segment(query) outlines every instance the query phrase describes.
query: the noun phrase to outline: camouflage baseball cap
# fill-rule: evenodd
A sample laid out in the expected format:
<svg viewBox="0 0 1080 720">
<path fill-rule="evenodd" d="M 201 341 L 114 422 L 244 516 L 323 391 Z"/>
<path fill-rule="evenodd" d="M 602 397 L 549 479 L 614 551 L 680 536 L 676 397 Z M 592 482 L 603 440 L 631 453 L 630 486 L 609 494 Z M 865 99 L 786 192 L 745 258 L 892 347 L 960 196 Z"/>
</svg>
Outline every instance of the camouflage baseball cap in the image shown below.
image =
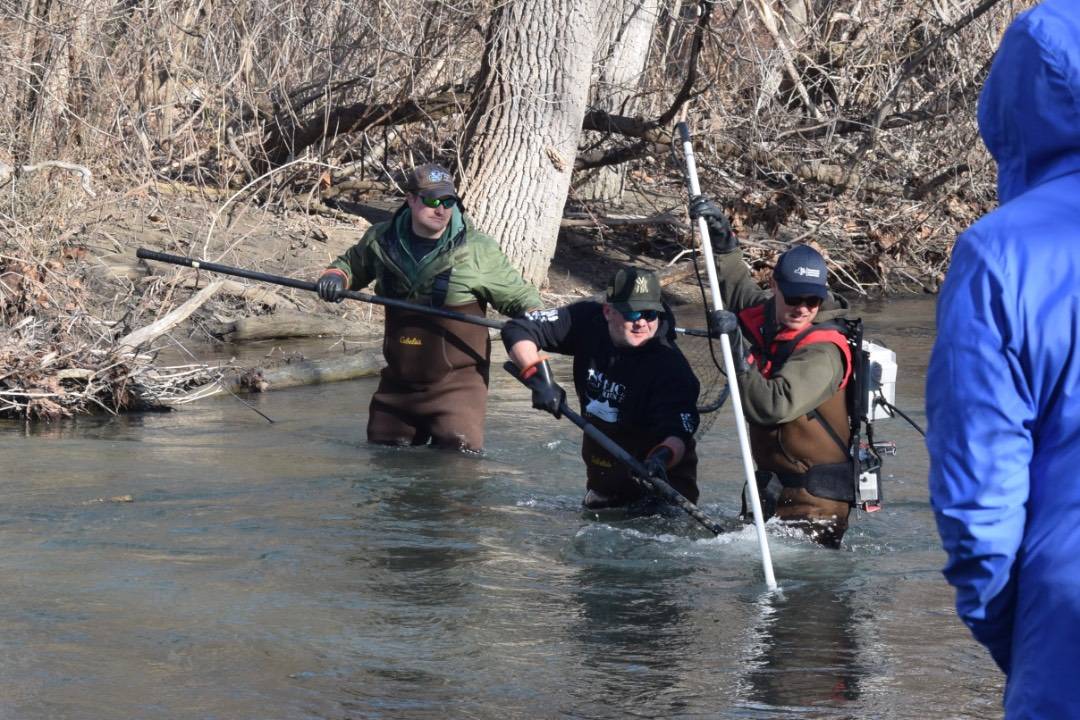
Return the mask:
<svg viewBox="0 0 1080 720">
<path fill-rule="evenodd" d="M 608 285 L 606 296 L 607 302 L 620 312 L 651 310 L 662 311 L 661 288 L 659 278 L 654 271 L 633 267 L 618 270 Z"/>
<path fill-rule="evenodd" d="M 444 167 L 435 163 L 427 163 L 416 167 L 408 175 L 406 179 L 406 190 L 425 198 L 438 198 L 452 196 L 457 196 L 451 173 Z"/>
</svg>

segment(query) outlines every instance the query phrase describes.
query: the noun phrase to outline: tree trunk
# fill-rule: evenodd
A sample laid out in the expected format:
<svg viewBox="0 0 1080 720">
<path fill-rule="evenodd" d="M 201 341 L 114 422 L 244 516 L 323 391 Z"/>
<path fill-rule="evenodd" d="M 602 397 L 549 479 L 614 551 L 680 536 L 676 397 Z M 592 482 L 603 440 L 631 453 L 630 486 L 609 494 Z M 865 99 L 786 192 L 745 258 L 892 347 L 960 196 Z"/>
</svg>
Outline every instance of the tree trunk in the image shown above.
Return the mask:
<svg viewBox="0 0 1080 720">
<path fill-rule="evenodd" d="M 659 0 L 623 0 L 608 4 L 601 20 L 596 65 L 596 76 L 591 90 L 590 109 L 602 110 L 615 115 L 633 116 L 642 113 L 642 104 L 639 93 L 660 8 Z M 575 194 L 579 199 L 618 203 L 622 198 L 626 168 L 622 164 L 599 168 L 591 172 L 578 187 Z"/>
<path fill-rule="evenodd" d="M 461 190 L 470 214 L 480 229 L 492 235 L 528 281 L 541 286 L 554 252 L 581 131 L 596 40 L 597 0 L 508 0 L 493 11 L 487 35 L 486 48 L 465 134 Z"/>
</svg>

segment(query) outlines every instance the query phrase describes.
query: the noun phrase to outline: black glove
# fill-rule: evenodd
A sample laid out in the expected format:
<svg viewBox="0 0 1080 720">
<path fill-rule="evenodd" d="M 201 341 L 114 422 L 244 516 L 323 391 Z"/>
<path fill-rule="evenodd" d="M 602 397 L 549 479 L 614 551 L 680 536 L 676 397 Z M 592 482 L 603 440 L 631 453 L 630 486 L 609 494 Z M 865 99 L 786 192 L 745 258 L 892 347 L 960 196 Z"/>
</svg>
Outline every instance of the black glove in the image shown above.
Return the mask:
<svg viewBox="0 0 1080 720">
<path fill-rule="evenodd" d="M 537 409 L 547 411 L 557 418 L 561 418 L 561 405 L 566 401 L 566 391 L 554 381 L 548 360 L 545 358 L 520 372 L 523 383 L 532 390 L 532 406 Z"/>
<path fill-rule="evenodd" d="M 738 322 L 737 317 L 733 312 L 726 310 L 714 310 L 708 314 L 708 319 L 711 337 L 718 337 L 723 334 L 727 334 L 734 333 L 738 328 Z"/>
<path fill-rule="evenodd" d="M 689 217 L 693 220 L 704 217 L 708 228 L 714 254 L 728 254 L 735 251 L 738 247 L 738 241 L 732 231 L 728 218 L 706 195 L 697 195 L 690 199 L 689 210 Z"/>
<path fill-rule="evenodd" d="M 320 298 L 329 302 L 340 302 L 342 298 L 341 294 L 345 289 L 345 279 L 339 272 L 325 272 L 318 280 L 316 284 L 317 292 Z"/>
<path fill-rule="evenodd" d="M 648 469 L 650 477 L 655 477 L 667 483 L 667 465 L 673 457 L 673 451 L 665 445 L 661 445 L 652 452 L 645 460 L 645 467 Z"/>
</svg>

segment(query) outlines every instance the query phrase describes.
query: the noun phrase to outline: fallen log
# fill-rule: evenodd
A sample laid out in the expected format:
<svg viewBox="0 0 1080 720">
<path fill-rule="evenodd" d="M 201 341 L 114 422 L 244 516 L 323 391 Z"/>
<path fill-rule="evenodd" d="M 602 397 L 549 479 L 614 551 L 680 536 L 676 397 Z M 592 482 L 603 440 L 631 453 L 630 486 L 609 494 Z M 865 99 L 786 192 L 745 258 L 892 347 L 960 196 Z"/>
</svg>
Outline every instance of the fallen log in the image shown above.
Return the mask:
<svg viewBox="0 0 1080 720">
<path fill-rule="evenodd" d="M 223 285 L 222 281 L 216 281 L 206 286 L 194 296 L 166 315 L 151 324 L 130 333 L 117 342 L 117 347 L 120 352 L 131 354 L 139 347 L 147 344 L 185 320 L 196 310 L 212 297 Z"/>
<path fill-rule="evenodd" d="M 168 403 L 172 405 L 181 405 L 223 393 L 260 392 L 291 387 L 327 383 L 376 376 L 386 364 L 380 351 L 364 350 L 359 352 L 321 360 L 289 359 L 280 364 L 266 367 L 256 367 L 228 372 L 218 380 L 199 387 Z"/>
<path fill-rule="evenodd" d="M 271 315 L 242 317 L 226 324 L 219 330 L 221 337 L 228 341 L 244 341 L 283 338 L 326 336 L 336 337 L 371 334 L 373 327 L 360 323 L 349 323 L 339 318 L 323 317 L 302 313 L 280 311 Z"/>
</svg>

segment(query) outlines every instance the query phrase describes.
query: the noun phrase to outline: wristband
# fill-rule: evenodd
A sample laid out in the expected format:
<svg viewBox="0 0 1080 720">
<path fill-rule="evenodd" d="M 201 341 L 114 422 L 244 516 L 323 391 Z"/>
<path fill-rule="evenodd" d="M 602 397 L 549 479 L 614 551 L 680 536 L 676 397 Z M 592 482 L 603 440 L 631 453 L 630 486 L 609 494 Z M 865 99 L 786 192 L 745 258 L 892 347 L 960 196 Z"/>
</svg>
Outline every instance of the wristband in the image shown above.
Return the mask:
<svg viewBox="0 0 1080 720">
<path fill-rule="evenodd" d="M 548 357 L 541 355 L 538 360 L 527 366 L 521 369 L 519 375 L 522 380 L 528 380 L 538 372 L 540 365 L 548 359 Z"/>
<path fill-rule="evenodd" d="M 349 283 L 349 279 L 345 272 L 338 268 L 334 267 L 331 267 L 326 269 L 321 273 L 320 278 L 327 276 L 329 274 L 336 274 L 340 275 L 345 282 L 346 287 Z"/>
</svg>

